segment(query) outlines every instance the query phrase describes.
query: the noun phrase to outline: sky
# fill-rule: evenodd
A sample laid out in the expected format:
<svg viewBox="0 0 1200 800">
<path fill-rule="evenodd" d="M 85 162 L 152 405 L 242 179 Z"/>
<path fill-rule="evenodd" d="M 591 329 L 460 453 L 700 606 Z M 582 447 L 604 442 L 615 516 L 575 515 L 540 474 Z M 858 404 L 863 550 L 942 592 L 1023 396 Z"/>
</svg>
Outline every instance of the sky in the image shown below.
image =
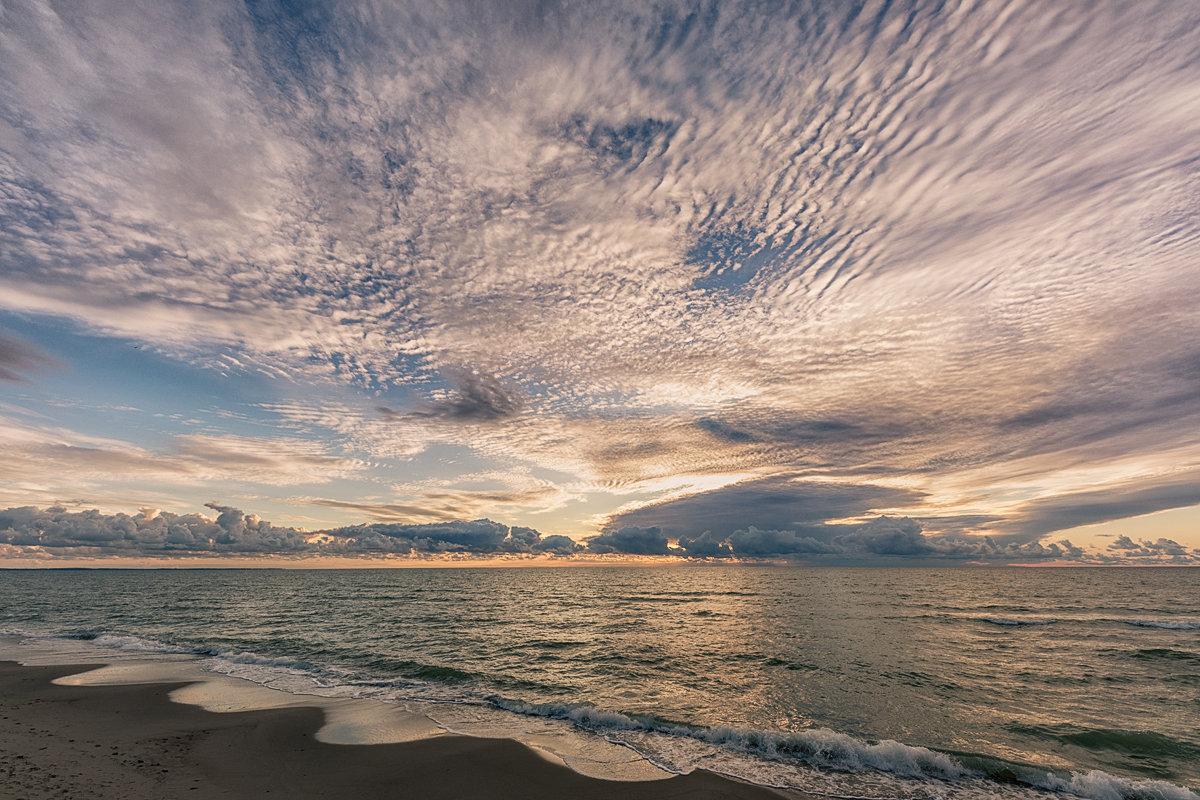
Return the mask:
<svg viewBox="0 0 1200 800">
<path fill-rule="evenodd" d="M 69 563 L 70 559 L 543 558 L 780 559 L 805 563 L 1200 563 L 1200 5 L 1176 2 L 520 2 L 50 2 L 3 0 L 0 4 L 0 445 L 0 563 Z"/>
</svg>

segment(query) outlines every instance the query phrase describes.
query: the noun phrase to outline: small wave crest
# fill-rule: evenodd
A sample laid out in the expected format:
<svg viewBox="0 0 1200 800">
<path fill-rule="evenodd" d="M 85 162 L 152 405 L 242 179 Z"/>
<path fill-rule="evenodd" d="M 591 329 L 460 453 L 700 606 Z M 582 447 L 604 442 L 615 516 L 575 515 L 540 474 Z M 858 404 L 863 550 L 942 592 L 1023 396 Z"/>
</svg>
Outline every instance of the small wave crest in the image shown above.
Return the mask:
<svg viewBox="0 0 1200 800">
<path fill-rule="evenodd" d="M 138 652 L 168 654 L 198 654 L 198 649 L 135 636 L 102 633 L 91 639 L 91 643 L 98 646 L 130 652 Z"/>
<path fill-rule="evenodd" d="M 1142 759 L 1150 759 L 1162 756 L 1191 760 L 1200 759 L 1200 747 L 1195 744 L 1154 731 L 1104 728 L 1086 728 L 1068 724 L 1048 725 L 1028 725 L 1021 724 L 1008 726 L 1010 730 L 1020 734 L 1082 747 L 1092 751 L 1107 750 L 1130 754 Z"/>
<path fill-rule="evenodd" d="M 1200 663 L 1200 653 L 1169 648 L 1146 648 L 1132 651 L 1128 653 L 1129 657 L 1141 660 L 1161 660 Z"/>
<path fill-rule="evenodd" d="M 730 726 L 701 727 L 667 721 L 646 715 L 629 715 L 588 706 L 552 703 L 534 704 L 497 697 L 488 697 L 489 702 L 501 709 L 524 715 L 566 720 L 598 733 L 606 731 L 643 731 L 694 739 L 762 757 L 774 759 L 796 759 L 814 766 L 849 771 L 875 770 L 910 777 L 953 779 L 968 775 L 969 771 L 946 754 L 889 740 L 871 744 L 828 729 L 782 733 Z"/>
<path fill-rule="evenodd" d="M 1171 630 L 1200 630 L 1200 621 L 1196 620 L 1167 620 L 1145 619 L 1122 619 L 1118 621 L 1128 625 Z"/>
<path fill-rule="evenodd" d="M 1059 620 L 1052 618 L 1020 618 L 989 616 L 982 616 L 974 618 L 979 621 L 1002 626 L 1036 626 L 1053 624 Z"/>
<path fill-rule="evenodd" d="M 48 632 L 44 631 L 13 629 L 0 630 L 0 635 L 14 636 L 32 639 L 54 639 L 87 642 L 96 646 L 130 652 L 139 652 L 163 654 L 197 654 L 197 649 L 178 645 L 167 642 L 130 635 L 85 629 L 78 629 Z"/>
</svg>

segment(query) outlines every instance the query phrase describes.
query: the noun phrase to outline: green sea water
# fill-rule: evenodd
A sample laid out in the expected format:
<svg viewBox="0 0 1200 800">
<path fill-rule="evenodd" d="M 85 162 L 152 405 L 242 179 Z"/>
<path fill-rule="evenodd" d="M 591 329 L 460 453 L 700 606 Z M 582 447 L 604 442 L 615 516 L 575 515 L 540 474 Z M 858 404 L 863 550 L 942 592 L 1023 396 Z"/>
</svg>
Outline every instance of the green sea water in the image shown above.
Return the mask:
<svg viewBox="0 0 1200 800">
<path fill-rule="evenodd" d="M 197 653 L 209 669 L 289 690 L 504 709 L 517 727 L 527 717 L 550 718 L 626 745 L 672 771 L 706 767 L 767 784 L 856 797 L 1013 796 L 1052 793 L 1092 797 L 1192 797 L 1200 782 L 1200 569 L 919 569 L 677 566 L 316 571 L 10 571 L 0 573 L 0 630 L 15 635 L 85 639 L 100 648 Z"/>
</svg>

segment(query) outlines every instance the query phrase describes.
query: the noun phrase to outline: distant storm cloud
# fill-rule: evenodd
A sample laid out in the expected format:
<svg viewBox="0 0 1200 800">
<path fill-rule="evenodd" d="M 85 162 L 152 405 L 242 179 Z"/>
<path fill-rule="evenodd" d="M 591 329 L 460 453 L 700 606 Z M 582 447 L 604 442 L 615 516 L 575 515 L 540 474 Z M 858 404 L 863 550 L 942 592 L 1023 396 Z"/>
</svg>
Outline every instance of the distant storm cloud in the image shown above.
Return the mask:
<svg viewBox="0 0 1200 800">
<path fill-rule="evenodd" d="M 723 537 L 707 532 L 695 537 L 684 536 L 679 539 L 677 553 L 696 558 L 771 558 L 796 559 L 809 563 L 878 563 L 881 559 L 888 563 L 907 560 L 950 564 L 968 562 L 1000 563 L 1055 562 L 1112 563 L 1118 560 L 1101 553 L 1088 552 L 1066 540 L 1044 544 L 1037 542 L 1000 544 L 985 536 L 927 535 L 917 520 L 882 516 L 862 525 L 842 524 L 824 526 L 825 530 L 814 529 L 816 536 L 789 530 L 761 530 L 752 526 Z M 1124 551 L 1125 555 L 1147 557 L 1153 563 L 1160 563 L 1162 554 L 1171 555 L 1177 563 L 1200 563 L 1200 551 L 1167 553 L 1164 548 L 1134 546 Z"/>
<path fill-rule="evenodd" d="M 654 526 L 645 528 L 634 525 L 627 525 L 616 530 L 604 533 L 589 540 L 587 546 L 590 551 L 601 554 L 614 553 L 641 555 L 667 555 L 670 551 L 667 538 L 659 527 Z"/>
</svg>

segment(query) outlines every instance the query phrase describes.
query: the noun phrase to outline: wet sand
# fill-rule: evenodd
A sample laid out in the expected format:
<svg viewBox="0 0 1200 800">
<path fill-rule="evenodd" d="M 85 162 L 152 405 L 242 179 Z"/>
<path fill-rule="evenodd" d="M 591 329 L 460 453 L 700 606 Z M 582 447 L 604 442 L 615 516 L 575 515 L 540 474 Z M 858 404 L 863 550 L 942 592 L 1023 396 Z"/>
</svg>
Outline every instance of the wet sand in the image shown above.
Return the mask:
<svg viewBox="0 0 1200 800">
<path fill-rule="evenodd" d="M 106 686 L 59 686 L 50 681 L 100 665 L 24 666 L 0 660 L 0 796 L 17 799 L 76 798 L 83 800 L 136 800 L 287 797 L 292 798 L 392 798 L 478 800 L 774 800 L 802 797 L 793 793 L 784 794 L 701 771 L 660 781 L 614 782 L 586 777 L 545 759 L 516 741 L 452 736 L 396 744 L 332 745 L 315 740 L 324 712 L 315 708 L 289 708 L 219 714 L 168 700 L 167 694 L 183 683 Z"/>
</svg>

